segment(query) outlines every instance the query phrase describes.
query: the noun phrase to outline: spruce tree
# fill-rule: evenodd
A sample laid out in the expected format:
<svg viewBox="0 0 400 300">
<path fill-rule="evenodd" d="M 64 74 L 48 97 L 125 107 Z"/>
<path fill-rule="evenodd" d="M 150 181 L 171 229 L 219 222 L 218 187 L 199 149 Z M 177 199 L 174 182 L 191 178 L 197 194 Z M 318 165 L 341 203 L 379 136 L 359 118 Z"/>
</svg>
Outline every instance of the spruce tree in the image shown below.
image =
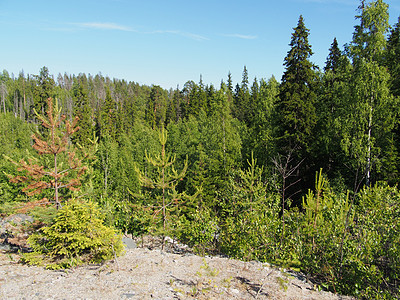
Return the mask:
<svg viewBox="0 0 400 300">
<path fill-rule="evenodd" d="M 347 172 L 347 168 L 343 167 L 347 160 L 344 160 L 343 152 L 340 145 L 340 137 L 338 127 L 341 123 L 339 119 L 346 111 L 348 108 L 347 98 L 350 93 L 349 84 L 352 67 L 347 57 L 342 54 L 335 39 L 331 46 L 324 70 L 326 71 L 322 74 L 316 103 L 317 123 L 315 129 L 315 139 L 313 143 L 313 159 L 318 162 L 318 167 L 323 169 L 324 173 L 338 177 L 339 173 Z"/>
<path fill-rule="evenodd" d="M 109 87 L 107 87 L 106 90 L 106 94 L 103 106 L 102 106 L 100 114 L 100 124 L 99 122 L 100 132 L 102 137 L 108 135 L 113 138 L 115 138 L 116 134 L 116 112 L 117 108 L 116 103 L 111 94 Z"/>
<path fill-rule="evenodd" d="M 242 76 L 242 80 L 241 84 L 236 86 L 235 92 L 234 103 L 234 116 L 241 121 L 245 122 L 245 124 L 249 124 L 250 105 L 251 103 L 249 86 L 248 73 L 246 66 L 245 65 L 243 71 Z"/>
<path fill-rule="evenodd" d="M 329 54 L 327 58 L 326 65 L 324 69 L 325 71 L 330 70 L 332 70 L 333 72 L 337 72 L 336 71 L 340 62 L 340 59 L 342 56 L 341 52 L 338 46 L 338 43 L 336 37 L 335 37 L 330 49 L 329 50 Z"/>
<path fill-rule="evenodd" d="M 164 124 L 166 120 L 167 106 L 167 102 L 164 90 L 159 86 L 152 86 L 150 93 L 150 98 L 147 105 L 145 115 L 146 120 L 149 125 L 154 129 L 158 128 L 160 125 Z"/>
<path fill-rule="evenodd" d="M 34 107 L 36 111 L 44 115 L 47 110 L 47 99 L 54 96 L 54 92 L 55 82 L 53 78 L 49 73 L 48 68 L 44 66 L 40 71 L 39 75 L 36 75 L 35 77 L 37 81 L 34 91 Z"/>
<path fill-rule="evenodd" d="M 397 22 L 391 30 L 389 36 L 387 43 L 386 65 L 390 73 L 391 77 L 390 84 L 391 90 L 394 96 L 400 97 L 400 16 Z"/>
<path fill-rule="evenodd" d="M 91 106 L 89 102 L 87 85 L 85 76 L 79 76 L 72 86 L 72 93 L 74 105 L 74 115 L 78 117 L 80 121 L 80 125 L 81 129 L 73 136 L 73 141 L 83 146 L 89 143 L 89 139 L 93 138 L 93 126 L 92 111 Z"/>
<path fill-rule="evenodd" d="M 316 116 L 314 104 L 316 96 L 313 89 L 314 84 L 316 77 L 314 70 L 314 66 L 309 59 L 312 54 L 311 46 L 308 41 L 309 30 L 305 27 L 303 17 L 300 16 L 297 27 L 295 27 L 290 44 L 291 48 L 284 60 L 285 71 L 282 77 L 279 98 L 277 105 L 277 110 L 279 122 L 279 129 L 278 144 L 282 146 L 280 148 L 286 151 L 297 148 L 304 153 L 309 150 L 313 132 L 312 132 L 316 122 Z"/>
</svg>

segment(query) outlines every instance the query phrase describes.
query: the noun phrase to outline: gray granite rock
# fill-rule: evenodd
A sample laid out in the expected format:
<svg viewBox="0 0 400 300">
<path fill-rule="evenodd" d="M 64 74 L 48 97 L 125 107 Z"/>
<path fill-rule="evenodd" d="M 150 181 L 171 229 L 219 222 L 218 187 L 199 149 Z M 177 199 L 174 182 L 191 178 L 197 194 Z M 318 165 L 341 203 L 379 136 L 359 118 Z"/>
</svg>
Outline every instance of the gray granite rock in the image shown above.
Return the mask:
<svg viewBox="0 0 400 300">
<path fill-rule="evenodd" d="M 133 249 L 137 248 L 137 246 L 136 242 L 132 239 L 128 237 L 123 237 L 122 240 L 123 244 L 125 245 L 127 249 Z"/>
</svg>

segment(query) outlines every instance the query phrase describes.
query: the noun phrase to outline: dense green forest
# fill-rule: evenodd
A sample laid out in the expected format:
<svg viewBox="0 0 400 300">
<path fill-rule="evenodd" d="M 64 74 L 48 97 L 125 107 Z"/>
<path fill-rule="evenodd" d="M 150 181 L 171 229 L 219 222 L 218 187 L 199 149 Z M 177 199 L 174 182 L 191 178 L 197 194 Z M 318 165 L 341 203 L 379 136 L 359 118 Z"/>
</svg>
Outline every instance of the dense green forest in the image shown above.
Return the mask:
<svg viewBox="0 0 400 300">
<path fill-rule="evenodd" d="M 102 76 L 85 74 L 52 76 L 45 66 L 36 75 L 25 75 L 22 71 L 17 77 L 4 70 L 0 76 L 0 154 L 9 159 L 0 159 L 0 213 L 8 212 L 18 204 L 38 201 L 44 197 L 53 198 L 50 190 L 40 194 L 23 193 L 24 185 L 9 181 L 7 174 L 24 174 L 10 160 L 30 159 L 51 168 L 53 162 L 34 149 L 32 134 L 37 132 L 45 136 L 38 115 L 46 115 L 49 98 L 56 99 L 62 112 L 70 122 L 77 116 L 79 129 L 67 141 L 78 150 L 95 149 L 95 154 L 84 162 L 87 170 L 80 179 L 80 189 L 60 189 L 60 203 L 72 197 L 90 198 L 100 205 L 108 225 L 137 236 L 148 234 L 170 235 L 188 244 L 201 253 L 218 253 L 249 260 L 255 259 L 298 269 L 308 274 L 323 287 L 333 291 L 365 298 L 399 298 L 400 262 L 400 193 L 397 186 L 400 176 L 400 125 L 399 121 L 400 79 L 400 20 L 390 27 L 387 3 L 380 0 L 360 4 L 352 39 L 340 49 L 338 40 L 333 39 L 325 66 L 319 67 L 311 63 L 312 47 L 307 39 L 310 33 L 301 15 L 290 38 L 290 49 L 284 58 L 284 73 L 280 81 L 275 78 L 250 80 L 247 68 L 243 68 L 242 81 L 235 85 L 230 74 L 217 86 L 188 80 L 182 88 L 166 90 L 156 85 L 148 86 Z"/>
</svg>

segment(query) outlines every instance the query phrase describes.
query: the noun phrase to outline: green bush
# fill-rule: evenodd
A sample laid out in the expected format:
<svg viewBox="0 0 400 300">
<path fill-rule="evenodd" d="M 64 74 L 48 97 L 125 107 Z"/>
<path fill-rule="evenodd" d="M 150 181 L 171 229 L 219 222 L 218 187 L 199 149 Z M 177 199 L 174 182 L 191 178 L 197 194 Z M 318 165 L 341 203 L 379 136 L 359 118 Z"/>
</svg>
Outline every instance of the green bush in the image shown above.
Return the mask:
<svg viewBox="0 0 400 300">
<path fill-rule="evenodd" d="M 185 243 L 186 243 L 191 247 L 198 253 L 204 255 L 207 253 L 216 251 L 216 238 L 219 230 L 217 217 L 212 216 L 211 210 L 207 208 L 204 208 L 190 214 L 187 219 L 184 215 L 181 218 L 180 229 L 177 233 L 177 237 Z"/>
<path fill-rule="evenodd" d="M 44 265 L 48 268 L 67 268 L 85 263 L 96 262 L 101 262 L 120 255 L 123 251 L 122 236 L 113 229 L 105 226 L 99 209 L 96 204 L 90 201 L 84 201 L 71 199 L 63 208 L 59 210 L 52 225 L 42 228 L 28 238 L 28 242 L 32 248 L 34 252 L 23 255 L 23 262 L 36 265 Z"/>
<path fill-rule="evenodd" d="M 301 231 L 302 246 L 299 253 L 302 271 L 309 274 L 323 286 L 335 292 L 354 296 L 365 299 L 390 299 L 399 297 L 400 251 L 400 225 L 399 221 L 400 213 L 400 194 L 397 188 L 379 183 L 372 187 L 367 187 L 360 191 L 352 201 L 343 194 L 334 193 L 320 173 L 317 179 L 315 192 L 310 191 L 303 201 L 304 216 Z"/>
</svg>

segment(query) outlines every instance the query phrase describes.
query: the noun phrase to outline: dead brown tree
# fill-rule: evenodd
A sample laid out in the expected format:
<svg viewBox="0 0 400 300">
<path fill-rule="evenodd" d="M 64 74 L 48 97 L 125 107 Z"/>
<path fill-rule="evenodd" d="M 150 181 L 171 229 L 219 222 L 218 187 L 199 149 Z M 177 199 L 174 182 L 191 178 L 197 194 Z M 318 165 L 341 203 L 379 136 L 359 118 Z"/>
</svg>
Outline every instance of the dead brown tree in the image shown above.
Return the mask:
<svg viewBox="0 0 400 300">
<path fill-rule="evenodd" d="M 81 128 L 77 127 L 78 116 L 71 122 L 66 119 L 65 115 L 61 115 L 61 109 L 58 108 L 57 101 L 53 105 L 53 99 L 48 97 L 48 107 L 46 115 L 40 115 L 35 111 L 37 118 L 41 121 L 41 125 L 45 128 L 44 136 L 38 132 L 32 135 L 34 143 L 32 147 L 37 151 L 40 156 L 49 156 L 51 163 L 48 165 L 40 165 L 34 159 L 22 160 L 16 162 L 9 158 L 14 164 L 18 166 L 17 170 L 21 174 L 16 176 L 9 175 L 10 181 L 14 183 L 23 183 L 27 185 L 21 190 L 28 196 L 39 195 L 46 189 L 54 189 L 54 202 L 57 209 L 61 208 L 61 204 L 60 189 L 68 189 L 72 191 L 78 190 L 81 183 L 81 178 L 87 169 L 83 162 L 90 157 L 88 152 L 79 157 L 77 156 L 78 149 L 71 144 L 70 137 Z M 48 202 L 46 198 L 42 198 L 39 202 L 43 203 Z"/>
</svg>

